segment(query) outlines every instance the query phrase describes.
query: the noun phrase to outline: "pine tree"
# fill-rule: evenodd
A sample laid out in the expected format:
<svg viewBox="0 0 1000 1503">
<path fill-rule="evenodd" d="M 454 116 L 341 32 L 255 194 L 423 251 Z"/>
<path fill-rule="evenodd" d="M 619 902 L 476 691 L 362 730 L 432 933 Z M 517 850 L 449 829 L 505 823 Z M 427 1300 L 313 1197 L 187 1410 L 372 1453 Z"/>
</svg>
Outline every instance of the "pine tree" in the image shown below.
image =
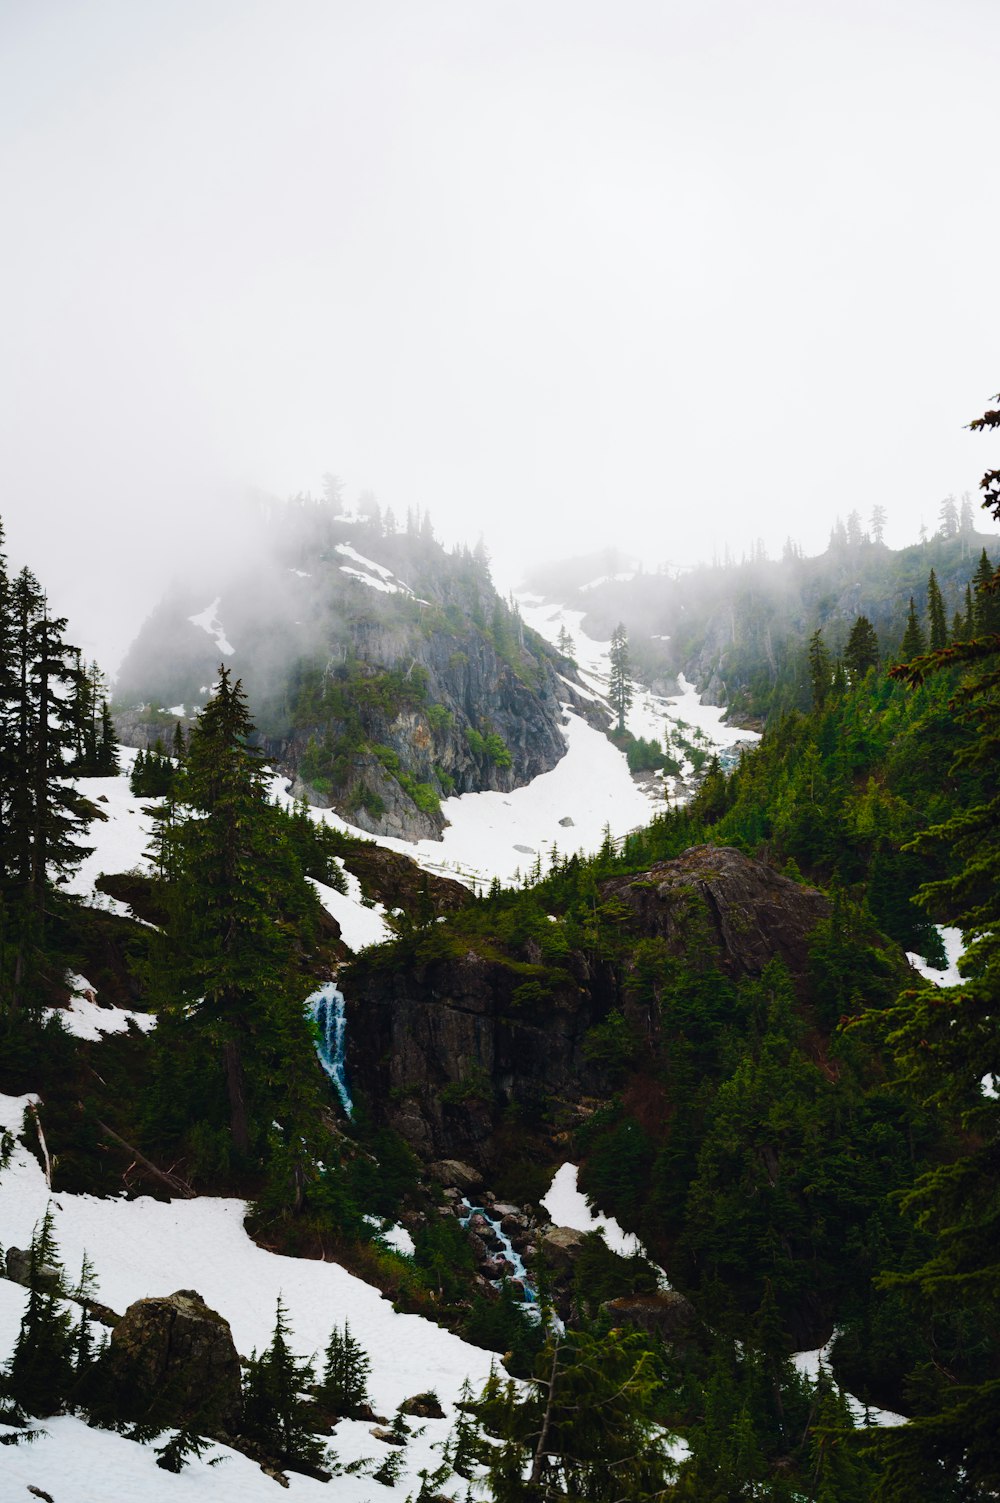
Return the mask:
<svg viewBox="0 0 1000 1503">
<path fill-rule="evenodd" d="M 370 1360 L 359 1342 L 351 1334 L 346 1318 L 342 1331 L 334 1327 L 326 1350 L 323 1377 L 318 1391 L 323 1403 L 338 1415 L 350 1417 L 363 1417 L 361 1413 L 368 1405 L 367 1381 L 370 1370 Z"/>
<path fill-rule="evenodd" d="M 617 729 L 620 734 L 625 730 L 625 714 L 632 703 L 633 695 L 633 683 L 627 633 L 623 623 L 619 623 L 612 634 L 609 657 L 610 664 L 609 687 L 609 698 L 611 706 L 617 716 Z"/>
<path fill-rule="evenodd" d="M 813 707 L 822 710 L 831 686 L 831 668 L 830 657 L 822 638 L 822 632 L 818 629 L 809 640 L 808 659 Z"/>
<path fill-rule="evenodd" d="M 3 1395 L 22 1407 L 29 1414 L 41 1417 L 57 1413 L 63 1408 L 74 1380 L 74 1336 L 71 1316 L 65 1304 L 65 1282 L 54 1239 L 52 1208 L 48 1207 L 41 1223 L 35 1228 L 30 1246 L 28 1278 L 28 1297 L 17 1338 L 2 1381 Z"/>
<path fill-rule="evenodd" d="M 852 684 L 860 681 L 871 668 L 877 667 L 880 655 L 878 639 L 871 621 L 865 616 L 859 616 L 852 627 L 844 653 L 843 660 Z"/>
<path fill-rule="evenodd" d="M 909 608 L 907 624 L 900 647 L 899 658 L 900 662 L 908 662 L 922 653 L 926 650 L 926 641 L 917 614 L 913 595 L 909 601 Z"/>
<path fill-rule="evenodd" d="M 943 597 L 937 581 L 935 572 L 932 567 L 928 580 L 928 605 L 929 645 L 932 652 L 945 646 L 947 639 L 946 615 Z M 905 657 L 904 662 L 926 650 L 922 645 L 917 651 Z"/>
<path fill-rule="evenodd" d="M 165 997 L 155 1045 L 159 1086 L 154 1088 L 154 1115 L 178 1123 L 182 1115 L 194 1116 L 200 1142 L 214 1142 L 213 1154 L 222 1150 L 216 1135 L 223 1120 L 228 1123 L 229 1150 L 242 1160 L 252 1157 L 269 1165 L 268 1203 L 274 1210 L 301 1209 L 314 1166 L 321 1110 L 321 1075 L 303 1005 L 304 985 L 295 965 L 298 946 L 315 923 L 317 900 L 292 849 L 285 821 L 269 802 L 260 755 L 249 743 L 254 731 L 241 685 L 222 666 L 217 690 L 191 731 L 185 764 L 176 784 L 177 812 L 160 826 L 162 857 L 171 879 L 168 895 L 170 922 L 158 946 L 157 967 Z M 178 1071 L 185 1059 L 193 1073 L 187 1107 L 178 1096 Z"/>
<path fill-rule="evenodd" d="M 290 1330 L 280 1296 L 277 1301 L 275 1325 L 270 1345 L 259 1357 L 253 1352 L 245 1377 L 243 1431 L 281 1465 L 313 1469 L 327 1460 L 327 1449 L 314 1433 L 315 1406 L 302 1395 L 312 1379 L 311 1363 L 293 1355 L 289 1344 Z"/>
<path fill-rule="evenodd" d="M 870 524 L 872 540 L 877 544 L 881 545 L 884 541 L 884 534 L 887 515 L 885 507 L 877 503 L 872 509 Z"/>
</svg>

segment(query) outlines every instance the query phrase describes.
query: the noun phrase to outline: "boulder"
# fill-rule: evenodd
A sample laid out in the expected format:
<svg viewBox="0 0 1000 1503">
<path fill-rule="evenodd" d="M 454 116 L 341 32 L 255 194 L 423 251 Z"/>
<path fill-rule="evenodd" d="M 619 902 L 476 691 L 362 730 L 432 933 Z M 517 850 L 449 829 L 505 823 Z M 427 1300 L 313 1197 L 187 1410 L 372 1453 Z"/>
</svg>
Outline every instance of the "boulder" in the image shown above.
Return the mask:
<svg viewBox="0 0 1000 1503">
<path fill-rule="evenodd" d="M 30 1287 L 30 1274 L 31 1256 L 30 1251 L 9 1247 L 6 1254 L 6 1278 L 25 1287 Z M 37 1269 L 37 1280 L 39 1288 L 42 1292 L 58 1293 L 60 1288 L 60 1274 L 57 1268 L 44 1265 Z"/>
<path fill-rule="evenodd" d="M 127 1418 L 149 1418 L 164 1426 L 182 1426 L 196 1420 L 205 1433 L 227 1436 L 238 1431 L 242 1409 L 241 1366 L 228 1321 L 209 1307 L 195 1290 L 180 1290 L 169 1296 L 142 1299 L 130 1305 L 112 1332 L 109 1348 L 99 1362 L 101 1386 L 107 1385 L 129 1411 Z"/>
<path fill-rule="evenodd" d="M 543 1236 L 539 1250 L 558 1272 L 571 1269 L 583 1251 L 586 1234 L 573 1228 L 554 1226 Z"/>
<path fill-rule="evenodd" d="M 662 1338 L 665 1342 L 675 1342 L 689 1336 L 698 1324 L 697 1314 L 691 1302 L 680 1292 L 669 1289 L 648 1293 L 640 1293 L 624 1296 L 606 1302 L 600 1307 L 618 1324 L 625 1323 Z"/>
<path fill-rule="evenodd" d="M 445 1417 L 443 1409 L 436 1393 L 432 1391 L 426 1391 L 406 1399 L 399 1407 L 402 1414 L 413 1417 L 428 1419 L 441 1419 Z"/>
<path fill-rule="evenodd" d="M 457 1160 L 446 1159 L 434 1162 L 429 1165 L 429 1171 L 445 1188 L 455 1188 L 466 1193 L 476 1190 L 483 1184 L 483 1176 L 478 1170 L 467 1164 Z"/>
</svg>

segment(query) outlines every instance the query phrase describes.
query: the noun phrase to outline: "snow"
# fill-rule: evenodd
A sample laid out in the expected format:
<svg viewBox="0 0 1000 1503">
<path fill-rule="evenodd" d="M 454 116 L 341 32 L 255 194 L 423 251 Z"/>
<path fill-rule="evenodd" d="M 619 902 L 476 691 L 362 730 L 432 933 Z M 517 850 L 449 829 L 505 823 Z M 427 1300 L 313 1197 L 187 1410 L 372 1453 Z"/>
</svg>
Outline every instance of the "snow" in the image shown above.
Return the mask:
<svg viewBox="0 0 1000 1503">
<path fill-rule="evenodd" d="M 598 587 L 606 583 L 617 582 L 631 582 L 635 577 L 635 571 L 599 576 L 585 583 L 579 587 L 580 591 L 587 591 Z"/>
<path fill-rule="evenodd" d="M 842 1390 L 855 1424 L 861 1426 L 889 1427 L 907 1423 L 906 1417 L 887 1410 L 867 1407 L 853 1395 Z M 822 1370 L 830 1372 L 829 1354 L 832 1344 L 832 1339 L 823 1348 L 792 1353 L 792 1361 L 797 1371 L 814 1383 Z"/>
<path fill-rule="evenodd" d="M 165 712 L 182 719 L 186 713 L 185 704 L 179 704 L 168 708 L 169 709 Z"/>
<path fill-rule="evenodd" d="M 555 1224 L 584 1232 L 601 1229 L 610 1249 L 623 1257 L 644 1256 L 645 1252 L 642 1244 L 636 1235 L 624 1231 L 616 1219 L 594 1211 L 588 1199 L 578 1187 L 578 1166 L 565 1162 L 556 1172 L 550 1187 L 540 1203 L 548 1212 Z"/>
<path fill-rule="evenodd" d="M 913 953 L 907 953 L 907 958 L 911 965 L 926 979 L 942 987 L 960 985 L 962 978 L 958 969 L 958 962 L 964 952 L 961 929 L 951 927 L 938 926 L 938 932 L 941 937 L 946 953 L 947 965 L 943 971 L 935 969 L 927 964 L 922 957 Z"/>
<path fill-rule="evenodd" d="M 192 624 L 202 629 L 213 638 L 220 652 L 225 655 L 233 655 L 236 650 L 228 641 L 218 615 L 221 597 L 216 597 L 202 612 L 188 617 Z"/>
<path fill-rule="evenodd" d="M 678 695 L 664 697 L 637 683 L 633 687 L 633 701 L 625 716 L 625 726 L 633 736 L 662 744 L 668 739 L 674 755 L 681 761 L 684 779 L 690 778 L 694 769 L 677 740 L 699 744 L 708 752 L 718 752 L 742 742 L 758 741 L 759 733 L 724 724 L 725 708 L 704 704 L 695 687 L 680 674 Z M 518 600 L 525 623 L 559 650 L 559 635 L 566 630 L 574 640 L 573 657 L 585 687 L 583 696 L 604 706 L 610 727 L 616 719 L 608 701 L 610 673 L 610 643 L 590 637 L 582 628 L 585 612 L 558 605 L 537 603 L 537 597 L 522 595 Z M 662 803 L 665 788 L 676 802 L 685 792 L 671 775 L 664 780 L 651 780 L 646 784 L 647 797 Z"/>
<path fill-rule="evenodd" d="M 100 1300 L 120 1312 L 136 1299 L 193 1287 L 230 1322 L 237 1347 L 244 1356 L 270 1342 L 278 1294 L 285 1303 L 296 1353 L 321 1356 L 333 1326 L 346 1320 L 372 1360 L 370 1392 L 376 1412 L 390 1415 L 405 1398 L 432 1387 L 450 1412 L 466 1376 L 477 1390 L 488 1378 L 492 1356 L 417 1315 L 397 1314 L 377 1290 L 333 1263 L 279 1256 L 254 1245 L 242 1227 L 246 1208 L 241 1200 L 203 1197 L 196 1200 L 106 1199 L 57 1191 L 51 1198 L 36 1159 L 19 1143 L 0 1177 L 0 1218 L 5 1244 L 26 1247 L 48 1203 L 53 1207 L 55 1239 L 70 1278 L 78 1272 L 85 1249 L 97 1270 Z M 227 1500 L 230 1481 L 247 1503 L 268 1499 L 274 1501 L 273 1483 L 237 1456 L 209 1474 L 197 1463 L 176 1478 L 157 1470 L 151 1451 L 60 1418 L 44 1422 L 48 1436 L 29 1447 L 4 1448 L 4 1478 L 22 1479 L 76 1503 L 115 1503 L 119 1500 L 200 1497 Z M 411 1438 L 405 1456 L 407 1470 L 397 1486 L 400 1499 L 416 1489 L 416 1471 L 438 1465 L 441 1453 L 431 1448 L 448 1434 L 454 1414 L 444 1420 L 422 1422 L 424 1433 Z M 291 1474 L 292 1496 L 337 1498 L 338 1503 L 362 1503 L 383 1493 L 365 1477 L 340 1477 L 322 1494 L 322 1485 Z M 338 1426 L 332 1442 L 340 1461 L 387 1454 L 364 1423 L 344 1422 Z M 6 1355 L 15 1336 L 24 1292 L 0 1280 L 0 1352 Z M 0 1121 L 18 1129 L 29 1097 L 0 1097 Z"/>
<path fill-rule="evenodd" d="M 79 779 L 75 785 L 98 809 L 105 817 L 96 819 L 89 825 L 79 844 L 92 849 L 64 884 L 68 891 L 77 895 L 89 906 L 141 922 L 127 904 L 98 891 L 94 885 L 99 875 L 150 869 L 145 854 L 151 843 L 154 825 L 153 817 L 144 811 L 152 804 L 148 798 L 138 798 L 129 790 L 128 775 L 136 754 L 134 749 L 119 746 L 118 751 L 123 771 L 116 777 Z"/>
<path fill-rule="evenodd" d="M 373 561 L 361 554 L 348 544 L 336 544 L 336 552 L 362 566 L 360 570 L 345 564 L 339 566 L 342 572 L 382 592 L 404 594 L 417 600 L 411 588 L 388 568 Z M 427 601 L 418 600 L 422 605 Z"/>
<path fill-rule="evenodd" d="M 401 1225 L 397 1224 L 385 1231 L 381 1232 L 379 1240 L 394 1250 L 406 1256 L 412 1256 L 415 1252 L 415 1246 L 413 1238 L 409 1231 Z"/>
<path fill-rule="evenodd" d="M 401 587 L 386 580 L 379 579 L 346 565 L 340 566 L 342 572 L 375 589 L 387 593 L 404 593 Z"/>
<path fill-rule="evenodd" d="M 348 891 L 347 896 L 312 878 L 308 879 L 316 890 L 323 906 L 340 925 L 342 941 L 350 949 L 355 952 L 369 945 L 381 943 L 392 937 L 392 931 L 386 921 L 384 906 L 380 903 L 370 907 L 363 903 L 360 881 L 344 867 L 342 859 L 337 859 L 347 881 Z"/>
<path fill-rule="evenodd" d="M 371 573 L 375 573 L 385 580 L 390 580 L 395 577 L 392 570 L 369 559 L 359 553 L 351 546 L 347 544 L 338 544 L 335 549 L 340 554 L 353 560 Z"/>
<path fill-rule="evenodd" d="M 68 972 L 66 980 L 72 994 L 68 1008 L 49 1007 L 43 1010 L 46 1018 L 57 1016 L 61 1019 L 63 1027 L 74 1036 L 88 1041 L 99 1041 L 105 1034 L 125 1031 L 132 1022 L 145 1032 L 155 1027 L 155 1019 L 151 1014 L 113 1007 L 103 1007 L 96 1002 L 96 991 L 85 977 Z"/>
</svg>

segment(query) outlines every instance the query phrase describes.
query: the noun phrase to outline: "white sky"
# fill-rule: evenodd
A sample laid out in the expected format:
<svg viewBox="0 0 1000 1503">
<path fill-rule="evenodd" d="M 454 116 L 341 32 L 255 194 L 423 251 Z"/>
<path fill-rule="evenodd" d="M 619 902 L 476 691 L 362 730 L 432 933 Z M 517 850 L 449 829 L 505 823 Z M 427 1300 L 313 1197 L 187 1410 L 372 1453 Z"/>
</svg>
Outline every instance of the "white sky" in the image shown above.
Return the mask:
<svg viewBox="0 0 1000 1503">
<path fill-rule="evenodd" d="M 949 491 L 971 490 L 996 453 L 962 428 L 1000 385 L 995 269 L 1000 210 L 994 182 L 1000 6 L 990 0 L 365 0 L 45 0 L 6 0 L 0 7 L 0 316 L 0 504 L 12 563 L 31 562 L 82 642 L 111 665 L 163 587 L 182 537 L 201 553 L 218 547 L 245 487 L 318 491 L 324 469 L 395 508 L 428 507 L 447 540 L 485 536 L 504 575 L 525 559 L 618 543 L 647 561 L 685 562 L 762 537 L 775 552 L 787 533 L 817 552 L 837 511 L 889 509 L 891 543 L 910 542 Z"/>
</svg>

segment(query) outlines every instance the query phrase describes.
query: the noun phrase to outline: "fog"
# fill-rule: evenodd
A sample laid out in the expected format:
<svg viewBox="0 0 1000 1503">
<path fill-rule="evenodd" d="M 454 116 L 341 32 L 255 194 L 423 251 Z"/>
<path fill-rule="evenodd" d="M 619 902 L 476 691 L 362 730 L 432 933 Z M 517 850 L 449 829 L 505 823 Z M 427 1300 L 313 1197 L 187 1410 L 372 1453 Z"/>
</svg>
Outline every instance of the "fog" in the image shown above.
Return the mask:
<svg viewBox="0 0 1000 1503">
<path fill-rule="evenodd" d="M 1000 212 L 992 180 L 1000 11 L 993 0 L 816 0 L 533 0 L 287 0 L 283 5 L 221 0 L 7 0 L 0 10 L 0 189 L 5 212 L 0 430 L 0 504 L 11 563 L 31 562 L 84 647 L 112 668 L 169 578 L 241 538 L 250 487 L 280 496 L 320 488 L 324 470 L 342 476 L 349 497 L 368 487 L 399 516 L 420 505 L 447 541 L 485 536 L 502 579 L 526 559 L 618 544 L 652 566 L 792 538 L 818 552 L 837 513 L 886 506 L 889 543 L 911 542 L 947 493 L 970 490 L 995 453 L 963 428 L 997 389 L 998 314 L 991 292 Z"/>
</svg>

